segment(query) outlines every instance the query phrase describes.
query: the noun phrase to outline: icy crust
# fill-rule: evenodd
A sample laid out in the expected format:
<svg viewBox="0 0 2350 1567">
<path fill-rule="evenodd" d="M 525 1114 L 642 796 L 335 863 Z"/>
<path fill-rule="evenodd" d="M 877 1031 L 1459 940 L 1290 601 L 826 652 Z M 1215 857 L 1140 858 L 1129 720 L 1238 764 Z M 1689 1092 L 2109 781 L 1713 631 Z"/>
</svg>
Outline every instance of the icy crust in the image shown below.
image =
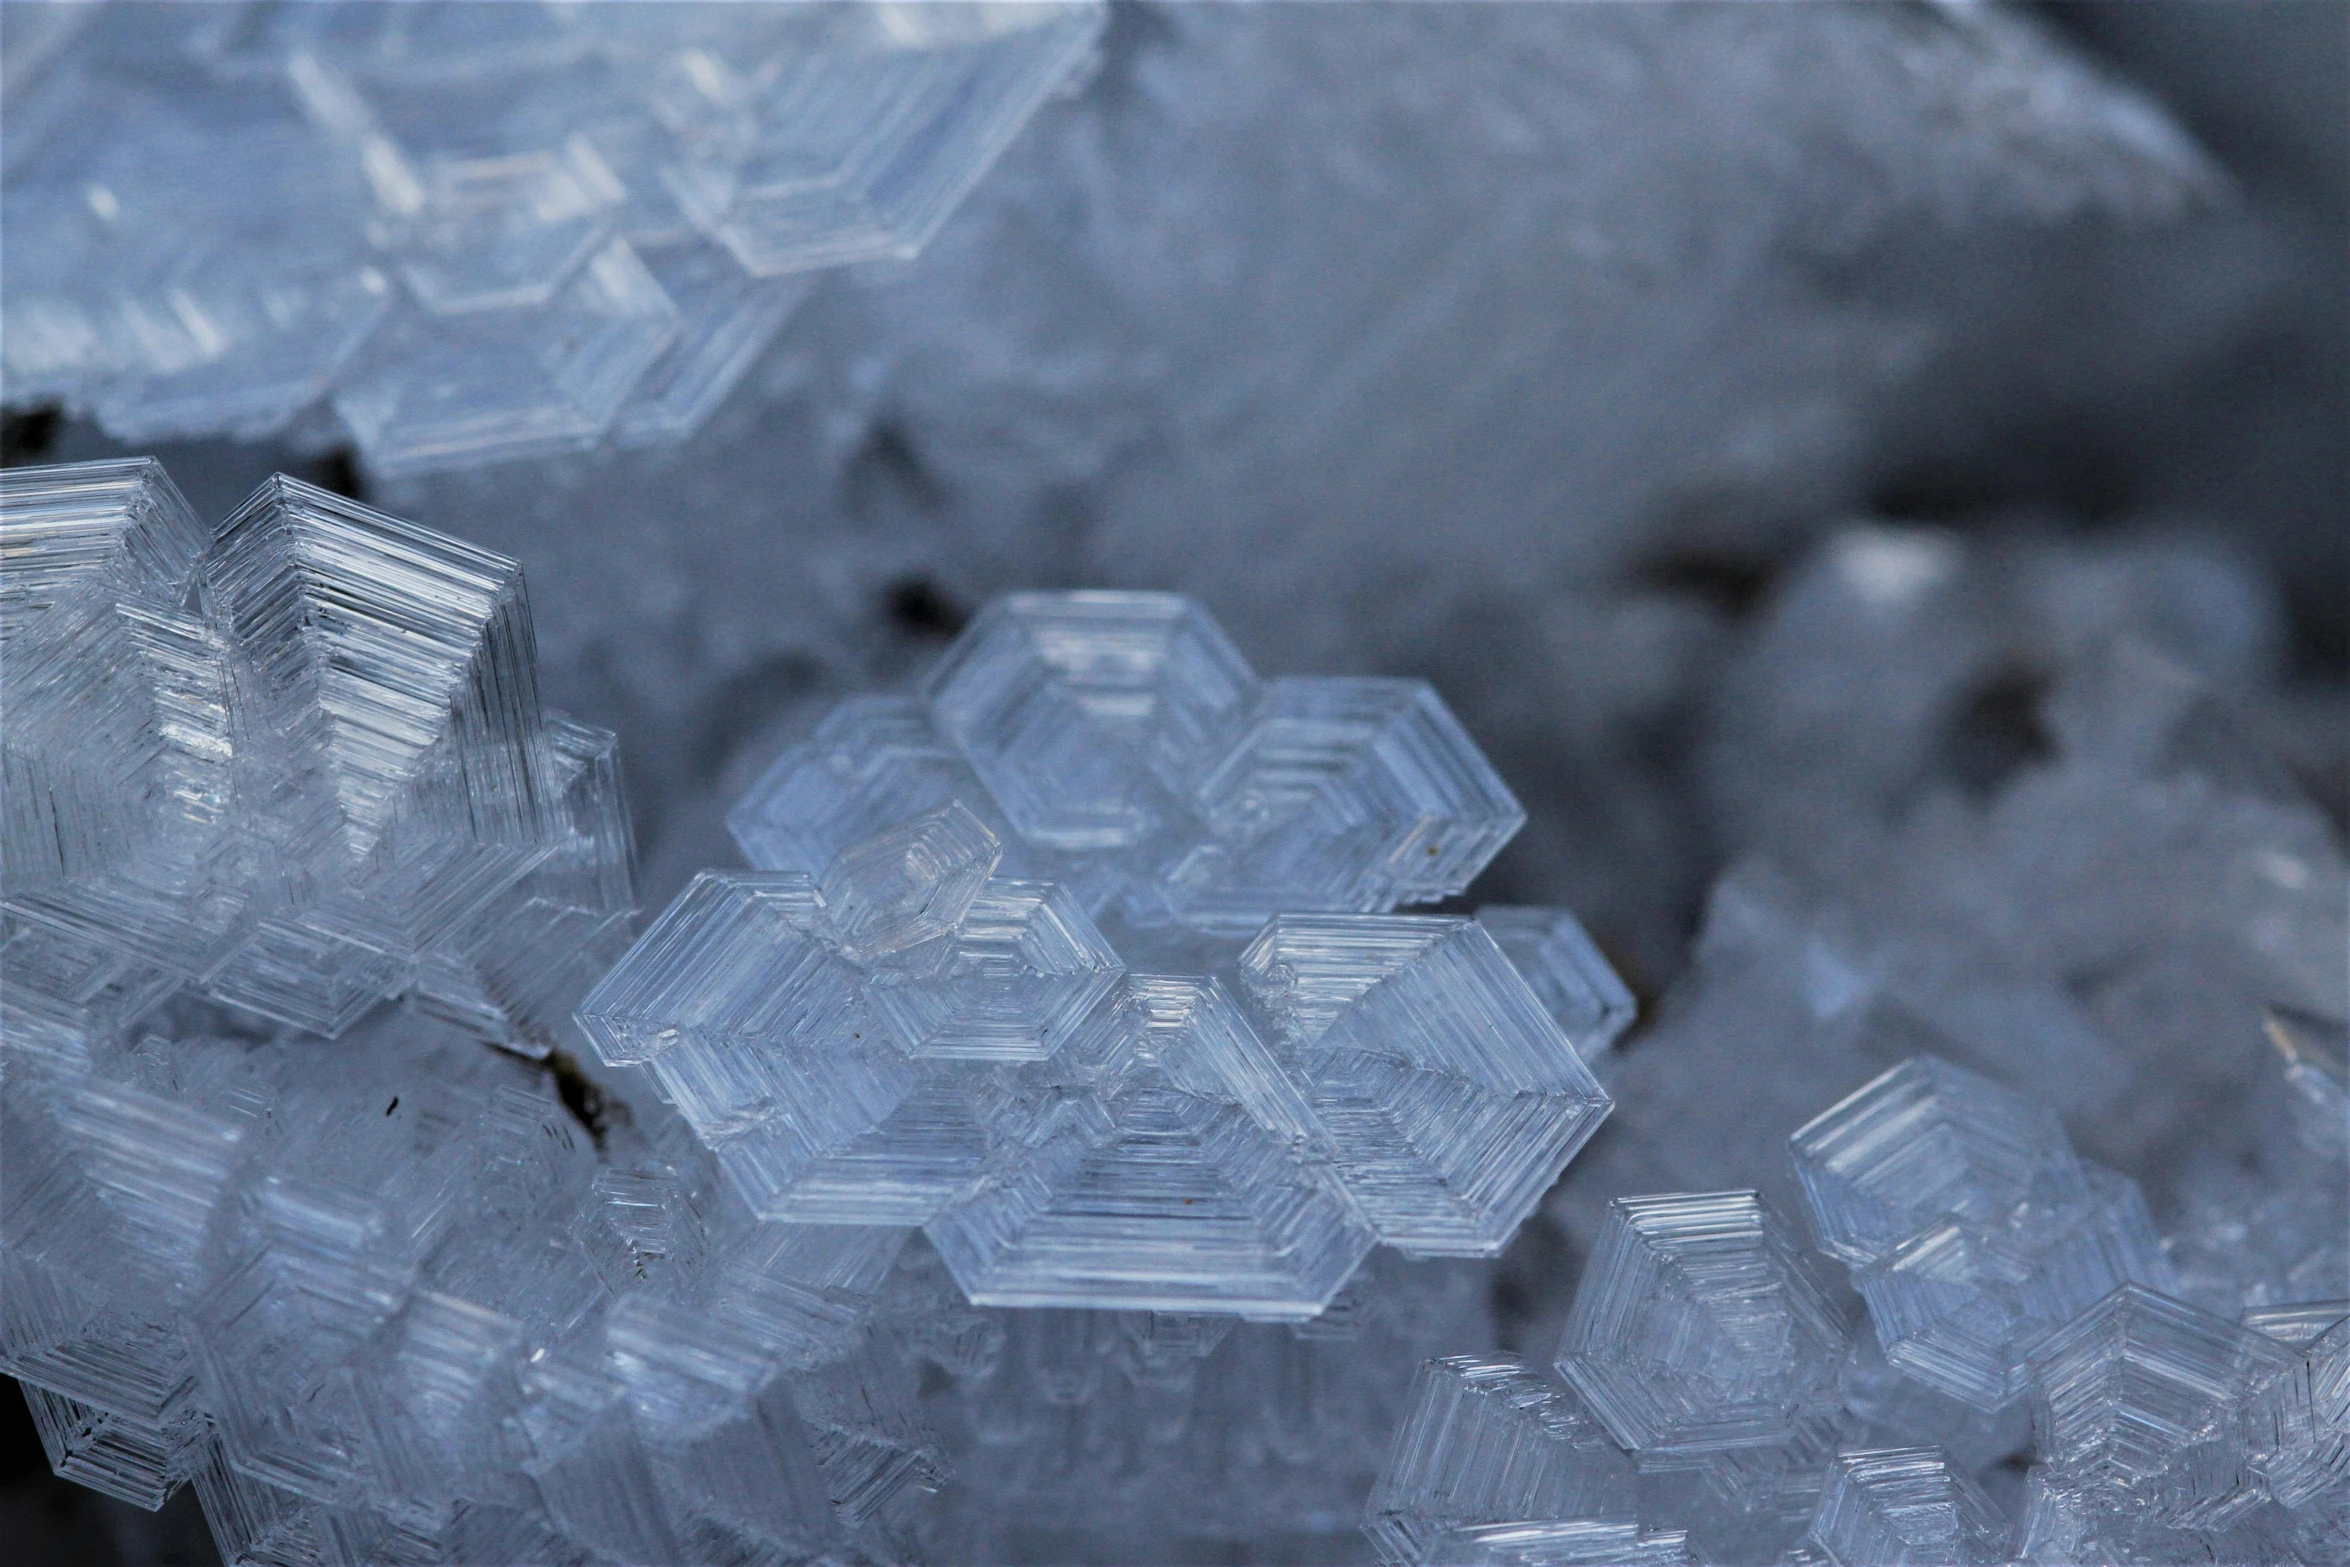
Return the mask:
<svg viewBox="0 0 2350 1567">
<path fill-rule="evenodd" d="M 1917 1056 L 1818 1115 L 1792 1138 L 1818 1247 L 1852 1268 L 1870 1319 L 1859 1322 L 1794 1227 L 1749 1191 L 1618 1198 L 1585 1266 L 1550 1375 L 1513 1357 L 1456 1355 L 1424 1363 L 1367 1510 L 1365 1528 L 1386 1562 L 1778 1561 L 1787 1567 L 2220 1562 L 2314 1564 L 2340 1560 L 2350 1498 L 2350 1301 L 2315 1301 L 2252 1311 L 2241 1324 L 2182 1301 L 2132 1183 L 2077 1161 L 2055 1117 L 1951 1063 Z M 1977 1347 L 1964 1363 L 1991 1376 L 1952 1376 L 1953 1356 L 1918 1352 L 1934 1336 Z M 1878 1270 L 1926 1272 L 1930 1283 L 1889 1298 L 1871 1282 Z M 1922 1249 L 1916 1237 L 1946 1229 L 1977 1240 Z"/>
<path fill-rule="evenodd" d="M 1085 60 L 1102 22 L 1097 4 L 574 7 L 525 3 L 112 9 L 62 30 L 41 69 L 9 84 L 14 124 L 4 192 L 11 280 L 4 318 L 9 396 L 62 399 L 126 440 L 268 435 L 303 417 L 340 422 L 380 472 L 418 471 L 593 445 L 681 440 L 718 404 L 806 292 L 810 270 L 917 251 L 1051 91 Z"/>
<path fill-rule="evenodd" d="M 4 912 L 11 1034 L 29 1038 L 46 1026 L 70 1050 L 77 1030 L 122 1025 L 176 986 L 322 1035 L 340 1035 L 386 996 L 411 993 L 498 1043 L 543 1056 L 569 1028 L 569 1006 L 616 951 L 633 906 L 629 840 L 612 735 L 542 713 L 522 574 L 514 562 L 279 475 L 213 530 L 200 526 L 156 462 L 8 469 L 0 484 L 10 719 L 0 743 L 7 776 Z"/>
<path fill-rule="evenodd" d="M 757 873 L 705 873 L 582 1003 L 579 1021 L 609 1065 L 644 1065 L 760 1214 L 791 1222 L 920 1224 L 974 1302 L 1313 1317 L 1379 1241 L 1420 1256 L 1496 1255 L 1608 1111 L 1589 1066 L 1629 1020 L 1630 998 L 1570 914 L 1506 910 L 1516 963 L 1481 920 L 1384 912 L 1459 891 L 1523 820 L 1517 804 L 1431 688 L 1414 681 L 1292 678 L 1263 684 L 1201 608 L 1169 594 L 1018 593 L 991 605 L 939 662 L 921 697 L 852 699 L 770 768 L 729 819 Z"/>
</svg>

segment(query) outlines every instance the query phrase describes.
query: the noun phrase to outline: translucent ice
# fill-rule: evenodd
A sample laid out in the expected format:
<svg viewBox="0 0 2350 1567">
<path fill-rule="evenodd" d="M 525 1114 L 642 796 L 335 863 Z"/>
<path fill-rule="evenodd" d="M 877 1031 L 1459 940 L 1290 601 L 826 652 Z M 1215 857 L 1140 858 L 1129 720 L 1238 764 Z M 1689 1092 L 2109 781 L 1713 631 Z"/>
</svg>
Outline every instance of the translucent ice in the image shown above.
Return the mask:
<svg viewBox="0 0 2350 1567">
<path fill-rule="evenodd" d="M 12 116 L 23 128 L 4 185 L 12 284 L 5 312 L 9 393 L 65 399 L 127 439 L 274 432 L 306 413 L 340 422 L 379 471 L 412 471 L 593 444 L 681 439 L 719 401 L 807 290 L 793 273 L 918 250 L 1056 85 L 1083 61 L 1101 24 L 1095 5 L 574 8 L 527 6 L 119 9 L 52 37 L 47 69 L 11 83 Z"/>
<path fill-rule="evenodd" d="M 1457 891 L 1518 823 L 1517 807 L 1431 690 L 1418 684 L 1298 678 L 1262 684 L 1198 605 L 1157 593 L 1022 593 L 986 609 L 929 676 L 926 702 L 853 698 L 774 764 L 729 818 L 760 874 L 705 874 L 606 977 L 579 1014 L 609 1064 L 645 1063 L 759 1212 L 806 1222 L 921 1223 L 959 1284 L 979 1303 L 1300 1317 L 1322 1310 L 1376 1239 L 1416 1254 L 1491 1256 L 1502 1248 L 1610 1108 L 1577 1048 L 1604 1049 L 1631 1009 L 1621 984 L 1563 911 L 1513 910 L 1523 969 L 1477 920 L 1390 915 L 1394 903 Z"/>
<path fill-rule="evenodd" d="M 2056 1115 L 1974 1073 L 1922 1055 L 1886 1072 L 1800 1128 L 1791 1140 L 1797 1169 L 1822 1246 L 1849 1266 L 1892 1363 L 1944 1392 L 1991 1411 L 2023 1392 L 2026 1348 L 2126 1281 L 2169 1288 L 2172 1276 L 2133 1182 L 2077 1161 Z"/>
<path fill-rule="evenodd" d="M 1603 1057 L 1634 1019 L 1636 1001 L 1572 913 L 1559 909 L 1493 905 L 1480 909 L 1476 917 L 1526 979 L 1587 1064 Z"/>
<path fill-rule="evenodd" d="M 1405 1563 L 1439 1559 L 1446 1548 L 1437 1543 L 1456 1530 L 1531 1520 L 1628 1519 L 1635 1507 L 1633 1464 L 1582 1407 L 1576 1395 L 1521 1362 L 1504 1357 L 1452 1356 L 1424 1363 L 1413 1384 L 1411 1407 L 1370 1501 L 1366 1525 L 1386 1561 Z"/>
<path fill-rule="evenodd" d="M 1522 810 L 1438 696 L 1419 682 L 1296 677 L 1260 683 L 1214 621 L 1188 600 L 1152 592 L 1011 595 L 985 610 L 942 659 L 926 685 L 926 709 L 898 698 L 858 698 L 842 705 L 808 742 L 784 752 L 729 816 L 745 855 L 761 867 L 818 871 L 852 840 L 956 799 L 1004 838 L 1005 870 L 1067 882 L 1095 915 L 1143 928 L 1179 926 L 1219 938 L 1246 937 L 1281 909 L 1376 912 L 1459 893 L 1524 820 Z"/>
<path fill-rule="evenodd" d="M 213 531 L 197 526 L 157 464 L 137 462 L 9 470 L 0 487 L 11 704 L 5 902 L 17 1012 L 88 1020 L 107 995 L 191 985 L 220 1000 L 331 1036 L 387 997 L 415 991 L 486 1036 L 543 1056 L 630 912 L 629 848 L 611 736 L 541 712 L 528 606 L 516 563 L 278 475 Z"/>
<path fill-rule="evenodd" d="M 1336 1169 L 1384 1241 L 1418 1253 L 1496 1254 L 1605 1115 L 1609 1101 L 1533 993 L 1479 922 L 1427 917 L 1284 914 L 1271 921 L 1239 956 L 1241 979 L 1274 1026 L 1328 1134 Z"/>
<path fill-rule="evenodd" d="M 1788 1444 L 1836 1409 L 1836 1379 L 1851 1341 L 1842 1311 L 1790 1226 L 1748 1192 L 1618 1198 L 1580 1286 L 1559 1348 L 1558 1369 L 1620 1445 L 1642 1454 L 1687 1457 Z"/>
<path fill-rule="evenodd" d="M 1954 1470 L 1939 1448 L 1901 1448 L 1840 1453 L 1834 1461 L 1820 1503 L 1804 1542 L 1826 1561 L 1846 1567 L 1987 1567 L 2006 1560 L 2007 1532 L 2004 1521 L 1964 1473 Z"/>
<path fill-rule="evenodd" d="M 2041 1458 L 2061 1480 L 2118 1493 L 2109 1504 L 2135 1509 L 2157 1523 L 2206 1528 L 2223 1524 L 2268 1499 L 2250 1467 L 2256 1441 L 2245 1402 L 2260 1381 L 2293 1370 L 2293 1353 L 2270 1338 L 2135 1285 L 2125 1285 L 2033 1348 L 2030 1358 L 2037 1448 Z"/>
</svg>

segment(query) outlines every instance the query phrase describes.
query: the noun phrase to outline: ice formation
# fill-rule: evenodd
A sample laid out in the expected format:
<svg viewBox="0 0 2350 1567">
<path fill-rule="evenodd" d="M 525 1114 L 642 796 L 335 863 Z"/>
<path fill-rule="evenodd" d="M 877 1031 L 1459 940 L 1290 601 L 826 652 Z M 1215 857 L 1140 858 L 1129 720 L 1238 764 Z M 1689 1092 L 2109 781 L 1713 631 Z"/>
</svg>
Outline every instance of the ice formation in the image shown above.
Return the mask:
<svg viewBox="0 0 2350 1567">
<path fill-rule="evenodd" d="M 1924 1055 L 1898 1064 L 1813 1120 L 1792 1138 L 1818 1249 L 1852 1265 L 1868 1308 L 1865 1322 L 1830 1288 L 1803 1238 L 1752 1191 L 1617 1198 L 1579 1284 L 1551 1375 L 1516 1358 L 1462 1355 L 1425 1363 L 1371 1501 L 1367 1527 L 1388 1563 L 1583 1561 L 1581 1540 L 1606 1537 L 1625 1560 L 1873 1564 L 2329 1562 L 2350 1540 L 2350 1300 L 2331 1299 L 2223 1318 L 2183 1301 L 2132 1182 L 2077 1162 L 2054 1118 L 1965 1070 Z"/>
<path fill-rule="evenodd" d="M 1478 920 L 1386 911 L 1457 891 L 1517 824 L 1517 806 L 1429 689 L 1409 681 L 1258 682 L 1205 615 L 1166 595 L 1042 595 L 1005 601 L 941 667 L 925 700 L 866 699 L 776 766 L 777 788 L 847 779 L 802 817 L 755 793 L 744 824 L 846 838 L 816 869 L 706 875 L 614 965 L 633 912 L 627 819 L 610 737 L 541 710 L 528 604 L 515 563 L 280 476 L 209 528 L 151 460 L 9 470 L 0 483 L 0 610 L 9 697 L 5 1064 L 0 1097 L 0 1347 L 59 1473 L 150 1509 L 188 1482 L 232 1563 L 688 1561 L 1092 1556 L 1105 1510 L 1169 1540 L 1323 1539 L 1349 1533 L 1419 1358 L 1492 1340 L 1481 1270 L 1609 1108 L 1588 1067 L 1629 1019 L 1624 989 L 1564 911 L 1506 910 L 1511 957 Z M 1001 798 L 1027 779 L 1035 821 L 1084 823 L 1075 849 L 1015 830 Z M 1091 795 L 1033 759 L 1056 746 L 1090 765 Z M 613 1068 L 592 1078 L 574 1056 L 573 1007 Z M 1294 877 L 1301 908 L 1257 910 L 1273 866 Z M 1169 1464 L 1217 1485 L 1214 1506 L 1165 1487 Z M 973 714 L 969 764 L 930 713 Z M 1189 971 L 1132 973 L 1105 928 L 1133 952 Z"/>
<path fill-rule="evenodd" d="M 0 474 L 8 690 L 5 920 L 12 1029 L 74 1034 L 125 1024 L 176 987 L 323 1035 L 340 1035 L 384 996 L 411 992 L 526 1053 L 545 1055 L 584 982 L 608 962 L 631 913 L 629 843 L 612 736 L 540 711 L 528 605 L 516 564 L 279 476 L 213 530 L 200 525 L 158 463 L 144 460 Z"/>
<path fill-rule="evenodd" d="M 1173 595 L 1100 593 L 1014 594 L 988 609 L 940 660 L 919 697 L 853 699 L 778 760 L 730 818 L 756 873 L 705 873 L 581 1003 L 580 1020 L 609 1066 L 645 1066 L 760 1214 L 788 1222 L 921 1225 L 970 1299 L 987 1304 L 1308 1317 L 1319 1314 L 1377 1241 L 1420 1255 L 1489 1256 L 1499 1251 L 1610 1107 L 1586 1063 L 1628 1020 L 1628 997 L 1569 914 L 1511 909 L 1500 916 L 1524 971 L 1478 919 L 1387 912 L 1459 892 L 1523 820 L 1516 803 L 1430 687 L 1401 679 L 1291 677 L 1260 683 L 1211 618 Z"/>
<path fill-rule="evenodd" d="M 1045 97 L 1084 61 L 1101 23 L 1098 5 L 552 5 L 11 6 L 11 34 L 5 375 L 11 402 L 50 397 L 87 411 L 126 441 L 340 426 L 379 472 L 414 471 L 592 445 L 672 442 L 691 432 L 739 379 L 803 296 L 810 270 L 918 250 Z"/>
</svg>

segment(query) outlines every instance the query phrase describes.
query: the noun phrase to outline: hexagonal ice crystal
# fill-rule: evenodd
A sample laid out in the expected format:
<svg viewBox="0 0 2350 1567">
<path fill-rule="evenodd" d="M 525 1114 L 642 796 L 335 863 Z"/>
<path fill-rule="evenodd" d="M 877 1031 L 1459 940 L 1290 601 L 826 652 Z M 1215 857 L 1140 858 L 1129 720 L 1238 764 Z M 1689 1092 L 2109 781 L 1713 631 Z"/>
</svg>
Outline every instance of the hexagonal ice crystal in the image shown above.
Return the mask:
<svg viewBox="0 0 2350 1567">
<path fill-rule="evenodd" d="M 1528 1520 L 1584 1520 L 1628 1516 L 1634 1511 L 1636 1474 L 1631 1460 L 1594 1421 L 1571 1391 L 1515 1359 L 1499 1356 L 1449 1356 L 1423 1363 L 1414 1380 L 1410 1405 L 1368 1503 L 1366 1527 L 1387 1563 L 1427 1561 L 1434 1542 L 1450 1530 Z"/>
<path fill-rule="evenodd" d="M 942 731 L 956 741 L 1017 832 L 1038 843 L 1062 850 L 1130 847 L 1151 833 L 1173 825 L 1194 782 L 1214 761 L 1255 697 L 1255 678 L 1218 626 L 1198 607 L 1173 595 L 1134 593 L 1013 594 L 989 606 L 942 660 L 928 682 L 931 707 Z"/>
<path fill-rule="evenodd" d="M 2005 1521 L 1969 1476 L 1953 1467 L 1940 1447 L 1913 1447 L 1838 1453 L 1804 1542 L 1825 1561 L 1843 1567 L 1988 1567 L 2006 1560 L 2007 1531 Z"/>
<path fill-rule="evenodd" d="M 0 485 L 0 597 L 8 605 L 7 908 L 18 1015 L 82 1008 L 105 992 L 193 984 L 217 999 L 333 1035 L 383 998 L 415 986 L 441 995 L 480 1032 L 543 1054 L 570 1005 L 563 961 L 612 936 L 627 907 L 627 856 L 609 735 L 546 725 L 538 703 L 522 574 L 512 562 L 285 477 L 270 479 L 216 531 L 200 529 L 153 462 L 14 469 Z M 478 989 L 524 922 L 549 938 L 535 950 L 541 1002 L 512 990 L 509 1007 Z M 503 924 L 481 923 L 503 896 Z M 105 977 L 118 960 L 142 971 Z"/>
<path fill-rule="evenodd" d="M 1561 1342 L 1557 1367 L 1619 1444 L 1645 1456 L 1687 1458 L 1787 1443 L 1836 1404 L 1836 1379 L 1851 1343 L 1847 1324 L 1792 1228 L 1749 1191 L 1617 1198 L 1579 1286 Z"/>
<path fill-rule="evenodd" d="M 0 733 L 0 765 L 5 767 L 4 900 L 9 915 L 73 941 L 158 966 L 201 970 L 233 942 L 248 890 L 216 885 L 237 857 L 232 835 L 234 776 L 224 649 L 188 601 L 209 536 L 158 463 L 135 460 L 0 472 L 0 644 L 7 658 L 8 718 Z"/>
<path fill-rule="evenodd" d="M 1990 1411 L 2023 1391 L 2027 1346 L 2129 1280 L 2165 1287 L 2171 1275 L 2134 1182 L 2077 1160 L 2055 1114 L 1951 1063 L 1921 1055 L 1888 1070 L 1797 1130 L 1790 1142 L 1815 1229 L 1826 1249 L 1848 1263 L 1891 1363 L 1929 1385 Z"/>
<path fill-rule="evenodd" d="M 224 523 L 206 567 L 206 588 L 231 656 L 247 739 L 240 749 L 240 792 L 259 852 L 278 864 L 290 893 L 205 981 L 222 1000 L 335 1033 L 396 982 L 401 965 L 548 853 L 555 820 L 539 713 L 528 610 L 514 563 L 278 475 Z"/>
<path fill-rule="evenodd" d="M 854 961 L 869 962 L 947 934 L 961 924 L 972 903 L 1002 857 L 1001 843 L 966 807 L 954 802 L 854 844 L 835 857 L 818 883 L 827 925 L 844 954 Z"/>
<path fill-rule="evenodd" d="M 2061 1480 L 2131 1493 L 2137 1510 L 2164 1524 L 2193 1527 L 2220 1525 L 2267 1499 L 2250 1466 L 2258 1441 L 2246 1401 L 2263 1380 L 2293 1374 L 2296 1358 L 2289 1348 L 2266 1336 L 2135 1284 L 2124 1285 L 2035 1346 L 2029 1357 L 2037 1454 Z"/>
<path fill-rule="evenodd" d="M 1605 1115 L 1610 1103 L 1553 1020 L 1483 927 L 1473 920 L 1417 916 L 1284 914 L 1273 919 L 1239 957 L 1242 982 L 1270 1018 L 1329 1135 L 1338 1172 L 1384 1240 L 1413 1253 L 1464 1255 L 1496 1254 Z"/>
<path fill-rule="evenodd" d="M 1170 1311 L 1224 1310 L 1260 1317 L 1312 1316 L 1339 1290 L 1375 1239 L 1340 1184 L 1312 1153 L 1313 1126 L 1306 1108 L 1234 1001 L 1216 981 L 1137 976 L 1087 1052 L 1122 1061 L 1112 1077 L 1031 1132 L 1019 1159 L 933 1221 L 929 1233 L 950 1270 L 975 1302 L 1008 1305 L 1085 1303 L 1106 1308 Z"/>
<path fill-rule="evenodd" d="M 724 397 L 806 290 L 787 274 L 918 250 L 1051 90 L 1083 64 L 1102 23 L 1097 4 L 1010 6 L 567 7 L 542 5 L 136 10 L 56 26 L 52 67 L 11 79 L 14 137 L 4 199 L 11 274 L 0 345 L 10 397 L 53 397 L 93 413 L 116 437 L 274 433 L 304 414 L 341 419 L 377 472 L 406 472 L 590 444 L 681 439 Z"/>
<path fill-rule="evenodd" d="M 1632 1022 L 1638 1009 L 1631 993 L 1600 952 L 1577 918 L 1566 909 L 1488 904 L 1475 917 L 1516 966 L 1587 1064 L 1605 1055 Z"/>
<path fill-rule="evenodd" d="M 331 1036 L 387 996 L 418 988 L 481 1034 L 544 1056 L 565 1021 L 585 951 L 611 942 L 628 910 L 627 843 L 609 734 L 545 721 L 537 700 L 528 609 L 515 563 L 278 475 L 214 531 L 200 528 L 152 462 L 13 469 L 0 484 L 0 582 L 10 664 L 5 904 L 15 1016 L 96 1020 L 91 1008 L 189 983 L 217 999 Z M 527 983 L 511 965 L 522 930 L 536 931 Z"/>
<path fill-rule="evenodd" d="M 1440 898 L 1464 885 L 1524 823 L 1523 811 L 1433 690 L 1417 680 L 1291 678 L 1272 681 L 1242 736 L 1197 790 L 1207 836 L 1171 869 L 1166 897 L 1181 918 L 1204 929 L 1238 935 L 1285 905 L 1368 912 Z"/>
<path fill-rule="evenodd" d="M 1026 593 L 987 607 L 927 680 L 926 699 L 855 697 L 779 758 L 728 817 L 731 832 L 764 874 L 704 877 L 660 919 L 582 1008 L 581 1022 L 612 1064 L 646 1063 L 759 1212 L 815 1223 L 923 1223 L 956 1281 L 978 1302 L 1300 1317 L 1321 1310 L 1376 1239 L 1422 1254 L 1496 1254 L 1610 1108 L 1558 1018 L 1570 1015 L 1598 1049 L 1629 1013 L 1629 998 L 1567 914 L 1538 910 L 1521 969 L 1476 920 L 1387 915 L 1394 902 L 1457 891 L 1517 825 L 1518 807 L 1433 692 L 1415 682 L 1293 679 L 1261 685 L 1209 616 L 1184 598 L 1152 593 Z"/>
</svg>

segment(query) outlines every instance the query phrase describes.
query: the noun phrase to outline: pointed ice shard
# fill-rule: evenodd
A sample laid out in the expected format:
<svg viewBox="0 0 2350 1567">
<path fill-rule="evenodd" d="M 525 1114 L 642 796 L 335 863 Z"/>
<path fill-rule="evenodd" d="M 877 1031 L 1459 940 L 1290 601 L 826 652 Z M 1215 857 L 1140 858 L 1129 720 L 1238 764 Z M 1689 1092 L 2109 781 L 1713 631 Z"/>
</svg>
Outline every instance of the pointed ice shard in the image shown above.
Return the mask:
<svg viewBox="0 0 2350 1567">
<path fill-rule="evenodd" d="M 2341 1020 L 2324 1018 L 2292 1007 L 2270 1006 L 2263 1015 L 2263 1031 L 2284 1061 L 2286 1082 L 2293 1094 L 2294 1131 L 2313 1154 L 2339 1159 L 2350 1150 L 2350 1031 Z"/>
<path fill-rule="evenodd" d="M 1787 1443 L 1836 1408 L 1836 1379 L 1851 1342 L 1844 1317 L 1790 1225 L 1746 1191 L 1617 1198 L 1580 1282 L 1559 1349 L 1558 1368 L 1617 1442 L 1644 1456 L 1687 1458 Z"/>
<path fill-rule="evenodd" d="M 988 606 L 930 676 L 928 692 L 936 721 L 961 749 L 1019 835 L 1061 850 L 1125 847 L 1172 825 L 1190 788 L 1220 754 L 1255 693 L 1254 674 L 1211 619 L 1187 599 L 1150 593 L 1013 594 Z"/>
<path fill-rule="evenodd" d="M 1002 857 L 1002 844 L 967 807 L 953 802 L 846 847 L 836 855 L 819 880 L 828 929 L 851 960 L 865 963 L 954 931 Z"/>
<path fill-rule="evenodd" d="M 1422 1254 L 1491 1255 L 1500 1249 L 1607 1113 L 1611 1103 L 1546 1010 L 1481 925 L 1461 918 L 1361 915 L 1281 915 L 1268 924 L 1239 959 L 1243 984 L 1275 1023 L 1284 1057 L 1332 1140 L 1335 1169 L 1385 1241 Z"/>
<path fill-rule="evenodd" d="M 1261 703 L 1234 744 L 1198 786 L 1198 807 L 1211 835 L 1173 866 L 1167 898 L 1182 919 L 1203 928 L 1237 936 L 1284 908 L 1376 912 L 1459 893 L 1524 822 L 1523 810 L 1433 689 L 1418 681 L 1359 678 L 1286 678 L 1266 683 Z"/>
<path fill-rule="evenodd" d="M 1634 1463 L 1591 1418 L 1573 1392 L 1512 1357 L 1463 1355 L 1426 1361 L 1415 1376 L 1408 1409 L 1368 1503 L 1365 1525 L 1386 1563 L 1401 1564 L 1430 1560 L 1434 1541 L 1451 1530 L 1526 1520 L 1584 1520 L 1631 1517 L 1636 1507 Z"/>
<path fill-rule="evenodd" d="M 1992 1567 L 2007 1560 L 2005 1522 L 1978 1487 L 1937 1446 L 1848 1452 L 1837 1455 L 1803 1544 L 1835 1567 Z"/>
<path fill-rule="evenodd" d="M 547 774 L 529 617 L 518 566 L 509 561 L 282 476 L 266 481 L 225 525 L 203 572 L 215 619 L 235 653 L 232 676 L 241 714 L 239 788 L 283 896 L 254 936 L 206 979 L 216 997 L 323 1032 L 337 1033 L 399 980 L 407 964 L 549 853 L 559 822 Z"/>
<path fill-rule="evenodd" d="M 1634 1019 L 1637 1009 L 1633 996 L 1572 913 L 1562 909 L 1487 904 L 1475 916 L 1519 970 L 1587 1064 L 1605 1055 Z"/>
</svg>

